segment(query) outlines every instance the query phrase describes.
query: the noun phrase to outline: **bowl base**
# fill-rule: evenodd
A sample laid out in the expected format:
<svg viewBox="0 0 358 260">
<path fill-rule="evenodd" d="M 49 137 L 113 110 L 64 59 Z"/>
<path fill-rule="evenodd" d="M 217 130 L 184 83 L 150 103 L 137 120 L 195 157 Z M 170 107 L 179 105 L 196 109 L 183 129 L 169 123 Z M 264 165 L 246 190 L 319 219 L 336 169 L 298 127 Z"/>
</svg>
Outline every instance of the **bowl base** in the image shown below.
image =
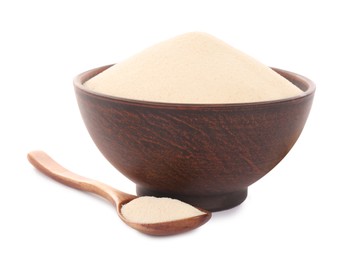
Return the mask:
<svg viewBox="0 0 358 260">
<path fill-rule="evenodd" d="M 187 203 L 192 205 L 212 212 L 215 211 L 219 211 L 229 209 L 239 205 L 246 199 L 247 195 L 247 188 L 233 192 L 224 194 L 216 194 L 208 196 L 189 196 L 185 195 L 159 191 L 139 186 L 136 186 L 137 196 L 147 196 L 164 197 L 168 197 L 180 200 Z"/>
</svg>

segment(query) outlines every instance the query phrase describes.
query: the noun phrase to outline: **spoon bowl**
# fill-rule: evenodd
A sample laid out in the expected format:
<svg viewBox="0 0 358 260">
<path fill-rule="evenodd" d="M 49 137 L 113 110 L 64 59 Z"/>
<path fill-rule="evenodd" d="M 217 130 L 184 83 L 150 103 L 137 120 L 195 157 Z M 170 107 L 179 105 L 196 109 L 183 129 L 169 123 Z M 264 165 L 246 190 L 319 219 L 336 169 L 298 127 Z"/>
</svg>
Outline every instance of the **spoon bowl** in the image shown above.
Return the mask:
<svg viewBox="0 0 358 260">
<path fill-rule="evenodd" d="M 93 193 L 109 201 L 116 209 L 121 220 L 129 226 L 145 234 L 159 236 L 172 235 L 192 230 L 206 223 L 211 217 L 211 212 L 202 209 L 198 209 L 204 214 L 197 216 L 177 220 L 153 223 L 137 223 L 126 219 L 121 210 L 123 205 L 127 204 L 132 200 L 139 197 L 125 193 L 105 184 L 76 174 L 66 169 L 60 165 L 44 152 L 42 151 L 32 151 L 27 156 L 30 163 L 41 172 L 51 178 L 67 186 L 80 190 Z"/>
<path fill-rule="evenodd" d="M 117 208 L 117 212 L 120 218 L 129 226 L 141 232 L 146 234 L 158 236 L 169 235 L 174 235 L 180 233 L 186 232 L 196 228 L 202 225 L 208 221 L 211 217 L 211 213 L 203 209 L 199 209 L 205 214 L 188 218 L 176 220 L 157 223 L 138 223 L 130 221 L 124 217 L 121 211 L 122 206 L 131 201 L 132 199 L 121 202 Z"/>
</svg>

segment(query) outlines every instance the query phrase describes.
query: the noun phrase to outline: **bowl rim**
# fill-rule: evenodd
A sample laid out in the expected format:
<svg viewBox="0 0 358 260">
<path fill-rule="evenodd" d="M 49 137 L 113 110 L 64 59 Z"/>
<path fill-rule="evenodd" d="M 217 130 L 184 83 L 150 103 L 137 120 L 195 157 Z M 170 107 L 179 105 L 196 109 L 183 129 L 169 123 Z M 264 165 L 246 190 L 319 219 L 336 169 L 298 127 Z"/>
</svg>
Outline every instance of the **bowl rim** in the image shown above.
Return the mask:
<svg viewBox="0 0 358 260">
<path fill-rule="evenodd" d="M 180 109 L 200 109 L 198 108 L 206 109 L 217 108 L 215 109 L 238 107 L 258 107 L 298 101 L 314 95 L 316 88 L 315 83 L 308 78 L 302 75 L 289 71 L 273 67 L 270 68 L 288 80 L 303 91 L 300 95 L 282 99 L 253 102 L 229 103 L 174 103 L 155 101 L 138 100 L 114 96 L 94 91 L 89 89 L 84 86 L 85 82 L 115 64 L 110 64 L 85 71 L 79 74 L 73 79 L 73 83 L 75 90 L 97 98 L 99 98 L 121 103 L 148 107 L 156 107 Z M 300 86 L 296 84 L 300 82 Z"/>
</svg>

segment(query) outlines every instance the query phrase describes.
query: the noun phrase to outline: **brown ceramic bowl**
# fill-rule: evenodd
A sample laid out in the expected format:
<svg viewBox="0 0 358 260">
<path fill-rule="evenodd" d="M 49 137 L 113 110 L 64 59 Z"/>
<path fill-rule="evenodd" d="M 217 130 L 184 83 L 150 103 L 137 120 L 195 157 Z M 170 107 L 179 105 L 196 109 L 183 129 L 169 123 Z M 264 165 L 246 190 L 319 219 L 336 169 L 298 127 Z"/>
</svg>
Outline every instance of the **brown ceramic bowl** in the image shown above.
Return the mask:
<svg viewBox="0 0 358 260">
<path fill-rule="evenodd" d="M 79 107 L 86 126 L 95 144 L 112 165 L 136 184 L 138 195 L 169 196 L 211 211 L 217 211 L 233 207 L 244 201 L 247 195 L 248 186 L 261 178 L 276 166 L 287 154 L 298 138 L 304 126 L 310 110 L 315 90 L 314 83 L 304 77 L 294 73 L 278 69 L 274 70 L 304 91 L 303 95 L 292 98 L 266 102 L 231 104 L 183 104 L 147 102 L 114 97 L 90 91 L 83 86 L 84 82 L 110 66 L 105 66 L 82 73 L 75 78 L 74 85 Z"/>
</svg>

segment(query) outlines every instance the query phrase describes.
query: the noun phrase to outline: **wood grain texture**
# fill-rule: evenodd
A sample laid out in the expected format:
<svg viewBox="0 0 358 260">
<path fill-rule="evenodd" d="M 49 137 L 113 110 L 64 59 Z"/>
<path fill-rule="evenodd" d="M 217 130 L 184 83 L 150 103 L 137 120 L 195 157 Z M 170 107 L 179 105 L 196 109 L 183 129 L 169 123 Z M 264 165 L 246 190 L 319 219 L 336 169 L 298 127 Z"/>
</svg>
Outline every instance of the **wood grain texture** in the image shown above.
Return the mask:
<svg viewBox="0 0 358 260">
<path fill-rule="evenodd" d="M 276 101 L 241 104 L 215 104 L 211 105 L 156 103 L 111 97 L 89 91 L 82 86 L 85 81 L 108 67 L 104 66 L 84 73 L 75 78 L 74 82 L 79 108 L 86 126 L 93 140 L 99 149 L 114 167 L 137 184 L 137 192 L 141 195 L 167 196 L 177 198 L 196 206 L 212 211 L 226 209 L 240 204 L 247 197 L 247 187 L 265 175 L 282 160 L 292 147 L 302 131 L 309 113 L 315 92 L 315 86 L 309 79 L 291 72 L 274 69 L 303 90 L 304 94 L 298 97 Z"/>
</svg>

